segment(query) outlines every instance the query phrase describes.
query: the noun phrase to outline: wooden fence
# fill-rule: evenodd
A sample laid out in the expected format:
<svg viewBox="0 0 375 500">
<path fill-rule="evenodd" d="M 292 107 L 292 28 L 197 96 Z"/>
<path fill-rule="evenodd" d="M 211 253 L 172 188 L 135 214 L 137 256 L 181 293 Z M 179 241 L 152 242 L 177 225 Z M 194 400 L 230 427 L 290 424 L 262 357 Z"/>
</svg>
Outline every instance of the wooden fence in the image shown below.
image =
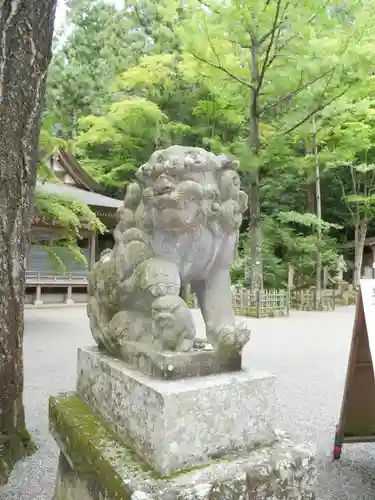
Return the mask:
<svg viewBox="0 0 375 500">
<path fill-rule="evenodd" d="M 289 310 L 294 309 L 306 311 L 330 311 L 335 309 L 336 298 L 334 290 L 322 290 L 321 299 L 317 300 L 315 290 L 309 290 L 303 289 L 290 292 L 287 290 L 272 290 L 254 291 L 246 289 L 235 289 L 232 294 L 233 302 L 233 307 L 236 315 L 259 318 L 272 317 L 289 316 Z M 191 295 L 188 300 L 188 306 L 198 308 L 198 303 L 195 295 Z"/>
<path fill-rule="evenodd" d="M 254 291 L 245 289 L 234 291 L 233 296 L 233 304 L 236 315 L 260 318 L 268 317 L 285 316 L 289 316 L 289 298 L 287 290 L 258 290 Z"/>
<path fill-rule="evenodd" d="M 311 311 L 330 311 L 335 309 L 335 290 L 323 290 L 319 299 L 314 289 L 310 290 L 302 289 L 300 290 L 296 290 L 291 293 L 290 307 L 298 310 Z"/>
<path fill-rule="evenodd" d="M 285 290 L 261 290 L 254 291 L 246 289 L 240 289 L 234 291 L 232 295 L 233 299 L 233 307 L 236 315 L 242 316 L 261 318 L 270 317 L 289 316 L 289 293 Z M 189 304 L 192 307 L 198 307 L 196 296 L 194 295 L 190 297 Z"/>
</svg>

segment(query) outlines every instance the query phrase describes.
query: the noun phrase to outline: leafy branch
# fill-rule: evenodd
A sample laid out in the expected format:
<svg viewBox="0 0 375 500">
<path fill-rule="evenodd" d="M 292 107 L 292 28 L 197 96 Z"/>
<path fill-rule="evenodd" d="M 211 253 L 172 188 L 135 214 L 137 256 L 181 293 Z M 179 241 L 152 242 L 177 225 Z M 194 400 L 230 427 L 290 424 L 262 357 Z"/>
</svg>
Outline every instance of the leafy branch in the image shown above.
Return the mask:
<svg viewBox="0 0 375 500">
<path fill-rule="evenodd" d="M 313 213 L 307 213 L 303 214 L 295 211 L 290 211 L 286 212 L 279 212 L 276 217 L 279 220 L 284 223 L 296 223 L 306 227 L 312 228 L 316 229 L 319 228 L 323 231 L 328 231 L 331 229 L 341 229 L 342 226 L 332 223 L 327 222 L 319 218 Z"/>
<path fill-rule="evenodd" d="M 303 71 L 301 74 L 300 82 L 297 88 L 289 93 L 270 103 L 265 104 L 260 111 L 260 115 L 272 108 L 277 106 L 282 103 L 291 99 L 306 89 L 310 86 L 322 79 L 328 75 L 332 77 L 335 71 L 335 68 L 330 68 L 330 69 L 311 79 L 304 83 L 303 82 Z"/>
<path fill-rule="evenodd" d="M 257 92 L 260 92 L 264 79 L 266 70 L 268 66 L 268 62 L 270 58 L 271 51 L 273 47 L 278 23 L 281 9 L 282 0 L 277 0 L 276 12 L 273 21 L 272 27 L 270 31 L 270 40 L 268 44 L 260 73 L 258 81 Z M 283 22 L 281 19 L 281 26 Z M 287 1 L 287 6 L 289 3 Z M 255 43 L 255 40 L 252 41 Z"/>
<path fill-rule="evenodd" d="M 191 55 L 196 59 L 206 64 L 223 72 L 228 76 L 236 81 L 242 85 L 246 86 L 247 88 L 255 90 L 255 89 L 252 84 L 238 77 L 220 64 L 221 63 L 216 63 L 216 64 L 191 52 Z"/>
<path fill-rule="evenodd" d="M 281 134 L 285 136 L 290 134 L 309 120 L 316 114 L 326 108 L 345 94 L 347 93 L 350 88 L 349 86 L 342 91 L 333 96 L 332 98 L 325 102 L 323 102 L 316 107 L 303 118 L 300 120 L 295 124 L 286 130 L 283 134 Z"/>
</svg>

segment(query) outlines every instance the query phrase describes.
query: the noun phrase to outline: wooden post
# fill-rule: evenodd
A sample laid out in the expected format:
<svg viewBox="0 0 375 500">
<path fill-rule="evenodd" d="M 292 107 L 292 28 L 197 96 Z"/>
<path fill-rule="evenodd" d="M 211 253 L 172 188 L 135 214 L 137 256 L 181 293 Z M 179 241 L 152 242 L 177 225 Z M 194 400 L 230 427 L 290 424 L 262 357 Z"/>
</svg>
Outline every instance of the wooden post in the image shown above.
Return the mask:
<svg viewBox="0 0 375 500">
<path fill-rule="evenodd" d="M 327 288 L 328 282 L 328 267 L 326 266 L 324 266 L 323 271 L 323 289 L 325 290 Z"/>
<path fill-rule="evenodd" d="M 260 309 L 261 305 L 260 303 L 261 297 L 261 293 L 260 289 L 257 289 L 256 292 L 256 317 L 259 318 L 260 318 Z"/>
<path fill-rule="evenodd" d="M 65 300 L 65 304 L 69 304 L 69 305 L 74 303 L 72 295 L 72 284 L 69 284 L 67 288 L 67 294 Z M 72 276 L 70 273 L 69 275 L 69 279 L 71 282 L 72 278 Z"/>
<path fill-rule="evenodd" d="M 318 311 L 320 310 L 321 300 L 321 287 L 319 293 L 316 287 L 313 292 L 314 294 L 314 306 L 313 304 L 314 309 L 312 310 Z"/>
<path fill-rule="evenodd" d="M 89 258 L 88 267 L 89 271 L 92 269 L 96 261 L 96 253 L 97 233 L 94 231 L 90 231 L 89 236 Z"/>
<path fill-rule="evenodd" d="M 294 284 L 294 269 L 290 263 L 288 266 L 288 283 L 287 285 L 289 290 L 291 290 L 293 288 Z"/>
<path fill-rule="evenodd" d="M 69 284 L 67 288 L 67 294 L 65 300 L 65 304 L 73 304 L 74 302 L 73 298 L 72 297 L 72 285 Z"/>
<path fill-rule="evenodd" d="M 41 285 L 39 284 L 37 284 L 36 289 L 36 296 L 34 301 L 34 305 L 42 305 L 43 303 L 41 296 Z"/>
</svg>

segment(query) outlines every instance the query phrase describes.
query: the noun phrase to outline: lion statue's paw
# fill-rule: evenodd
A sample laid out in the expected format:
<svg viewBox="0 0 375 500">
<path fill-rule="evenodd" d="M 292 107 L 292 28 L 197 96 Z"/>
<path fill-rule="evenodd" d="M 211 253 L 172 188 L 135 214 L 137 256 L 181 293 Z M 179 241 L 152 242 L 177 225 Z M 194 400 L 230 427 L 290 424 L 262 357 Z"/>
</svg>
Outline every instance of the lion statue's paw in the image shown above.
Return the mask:
<svg viewBox="0 0 375 500">
<path fill-rule="evenodd" d="M 212 339 L 212 343 L 220 349 L 226 349 L 235 350 L 240 352 L 248 341 L 250 340 L 251 331 L 248 325 L 243 322 L 237 321 L 232 325 L 224 325 L 219 327 L 213 328 L 209 328 L 208 334 L 208 338 Z"/>
</svg>

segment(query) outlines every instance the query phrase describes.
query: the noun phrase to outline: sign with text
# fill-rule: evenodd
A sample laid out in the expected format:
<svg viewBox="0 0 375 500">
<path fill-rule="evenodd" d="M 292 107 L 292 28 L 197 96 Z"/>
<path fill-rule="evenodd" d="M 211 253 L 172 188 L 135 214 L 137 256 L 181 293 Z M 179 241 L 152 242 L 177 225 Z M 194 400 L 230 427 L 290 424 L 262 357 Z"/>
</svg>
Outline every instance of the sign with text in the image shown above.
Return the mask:
<svg viewBox="0 0 375 500">
<path fill-rule="evenodd" d="M 375 353 L 375 279 L 361 280 L 357 301 L 351 345 L 344 392 L 339 423 L 337 427 L 333 455 L 334 460 L 340 458 L 343 443 L 370 442 L 375 440 L 375 384 L 373 364 Z"/>
</svg>

